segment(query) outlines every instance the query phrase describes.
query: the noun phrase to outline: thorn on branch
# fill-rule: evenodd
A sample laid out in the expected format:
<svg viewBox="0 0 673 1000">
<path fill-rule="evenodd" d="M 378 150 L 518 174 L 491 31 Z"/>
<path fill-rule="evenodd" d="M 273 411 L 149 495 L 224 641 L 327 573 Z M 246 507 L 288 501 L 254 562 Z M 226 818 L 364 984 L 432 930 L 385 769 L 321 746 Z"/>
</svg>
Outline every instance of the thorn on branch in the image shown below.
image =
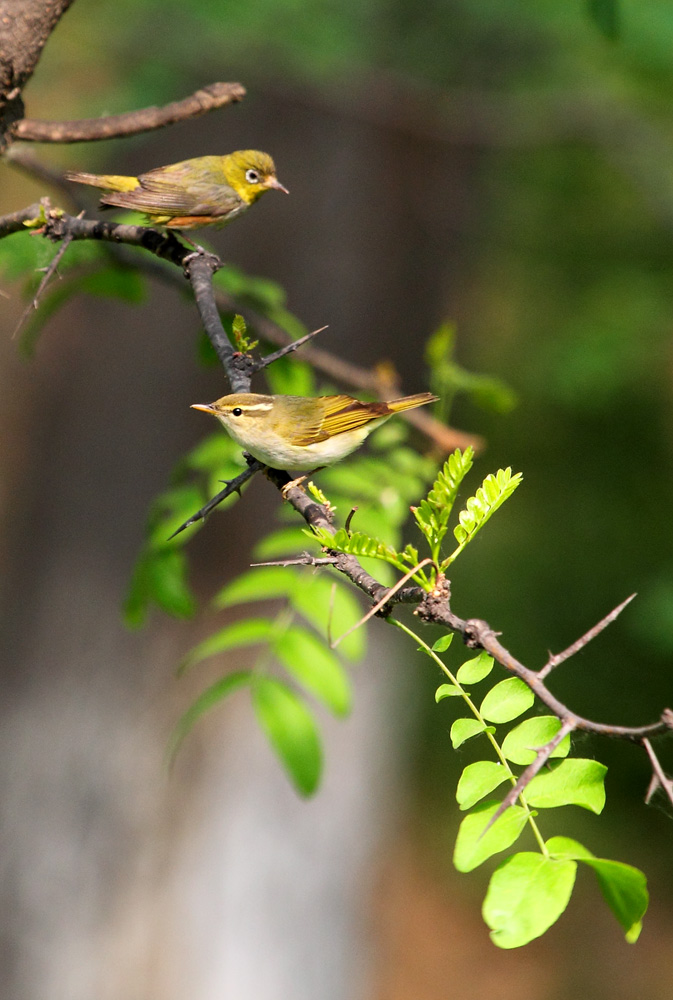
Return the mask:
<svg viewBox="0 0 673 1000">
<path fill-rule="evenodd" d="M 58 267 L 73 239 L 72 235 L 67 234 L 64 238 L 61 244 L 49 265 L 43 269 L 44 275 L 32 299 L 24 310 L 12 335 L 12 340 L 16 337 L 27 320 L 30 314 L 38 308 L 39 301 L 47 286 L 57 272 Z M 82 218 L 83 212 L 76 218 Z"/>
<path fill-rule="evenodd" d="M 234 493 L 241 495 L 241 487 L 246 482 L 258 471 L 262 468 L 262 464 L 254 460 L 248 467 L 234 479 L 229 481 L 223 480 L 226 484 L 225 489 L 216 494 L 198 511 L 188 519 L 169 536 L 169 541 L 188 527 L 197 522 L 204 519 L 210 512 L 225 499 Z"/>
<path fill-rule="evenodd" d="M 672 806 L 673 804 L 673 780 L 666 775 L 650 742 L 646 737 L 641 741 L 649 757 L 653 772 L 651 780 L 645 798 L 645 803 L 649 804 L 656 791 L 661 788 L 664 792 Z M 670 714 L 670 710 L 665 711 Z"/>
<path fill-rule="evenodd" d="M 345 638 L 368 621 L 372 617 L 383 612 L 386 617 L 388 612 L 383 611 L 398 591 L 401 590 L 411 577 L 420 569 L 433 562 L 432 558 L 427 557 L 411 569 L 392 587 L 384 593 L 383 597 L 355 624 L 344 633 L 337 639 L 330 643 L 331 648 L 336 648 L 341 642 Z"/>
<path fill-rule="evenodd" d="M 337 557 L 333 556 L 323 557 L 316 557 L 306 551 L 297 557 L 284 560 L 269 561 L 250 564 L 253 568 L 275 566 L 286 567 L 298 565 L 316 567 L 326 565 L 335 565 L 337 562 Z"/>
<path fill-rule="evenodd" d="M 280 358 L 296 350 L 314 337 L 328 328 L 327 326 L 323 326 L 291 342 L 272 353 L 264 357 L 253 362 L 251 374 L 262 370 Z"/>
<path fill-rule="evenodd" d="M 359 508 L 355 506 L 351 508 L 351 509 L 346 519 L 344 527 L 345 532 L 350 536 L 350 527 L 353 517 Z"/>
<path fill-rule="evenodd" d="M 578 652 L 615 620 L 628 604 L 637 596 L 635 592 L 609 613 L 575 642 L 561 653 L 550 655 L 547 664 L 536 673 L 541 680 L 548 675 L 554 668 Z"/>
</svg>

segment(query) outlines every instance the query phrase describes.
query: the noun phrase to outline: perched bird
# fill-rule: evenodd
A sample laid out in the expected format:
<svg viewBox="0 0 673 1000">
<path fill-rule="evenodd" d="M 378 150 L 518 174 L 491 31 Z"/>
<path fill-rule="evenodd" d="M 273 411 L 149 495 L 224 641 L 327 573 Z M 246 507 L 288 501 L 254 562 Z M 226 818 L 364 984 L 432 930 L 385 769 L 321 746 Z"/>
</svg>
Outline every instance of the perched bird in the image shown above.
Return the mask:
<svg viewBox="0 0 673 1000">
<path fill-rule="evenodd" d="M 429 403 L 439 398 L 431 393 L 425 392 L 386 402 L 363 402 L 346 395 L 307 397 L 245 393 L 227 395 L 210 404 L 193 404 L 193 408 L 209 412 L 216 416 L 236 443 L 265 465 L 282 470 L 314 470 L 341 460 L 361 445 L 369 433 L 395 413 Z"/>
<path fill-rule="evenodd" d="M 103 189 L 105 193 L 100 200 L 100 206 L 125 208 L 144 212 L 152 223 L 175 229 L 194 229 L 210 225 L 223 225 L 242 213 L 266 191 L 272 188 L 289 193 L 277 179 L 273 160 L 268 154 L 254 150 L 244 150 L 221 156 L 204 156 L 153 169 L 137 177 L 120 175 L 98 175 L 76 171 L 66 171 L 66 179 Z"/>
</svg>

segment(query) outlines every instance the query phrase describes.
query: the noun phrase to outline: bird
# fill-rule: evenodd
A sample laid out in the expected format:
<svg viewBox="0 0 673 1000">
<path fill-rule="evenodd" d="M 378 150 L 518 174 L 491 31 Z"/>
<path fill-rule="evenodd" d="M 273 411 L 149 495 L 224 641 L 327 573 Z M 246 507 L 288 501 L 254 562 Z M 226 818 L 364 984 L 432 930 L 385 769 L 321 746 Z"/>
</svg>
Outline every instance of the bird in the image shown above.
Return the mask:
<svg viewBox="0 0 673 1000">
<path fill-rule="evenodd" d="M 345 394 L 311 397 L 238 393 L 226 395 L 210 404 L 193 404 L 192 408 L 214 414 L 225 428 L 233 440 L 264 465 L 280 470 L 315 471 L 339 461 L 359 447 L 373 430 L 396 413 L 435 401 L 439 398 L 429 391 L 384 402 L 364 402 Z"/>
<path fill-rule="evenodd" d="M 243 150 L 224 155 L 209 155 L 186 160 L 151 170 L 138 176 L 114 175 L 99 175 L 77 171 L 66 171 L 65 176 L 68 180 L 100 188 L 105 192 L 100 201 L 101 208 L 116 207 L 142 211 L 152 223 L 171 229 L 195 229 L 211 225 L 224 225 L 242 213 L 270 188 L 290 193 L 277 179 L 274 161 L 268 154 L 255 150 Z"/>
</svg>

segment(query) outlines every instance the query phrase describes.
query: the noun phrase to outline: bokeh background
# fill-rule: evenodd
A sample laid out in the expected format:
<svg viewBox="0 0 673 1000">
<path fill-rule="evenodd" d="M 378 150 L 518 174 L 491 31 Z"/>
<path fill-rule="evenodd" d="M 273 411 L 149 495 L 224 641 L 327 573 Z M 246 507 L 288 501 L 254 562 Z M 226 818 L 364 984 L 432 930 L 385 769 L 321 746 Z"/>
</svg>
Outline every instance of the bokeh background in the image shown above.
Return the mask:
<svg viewBox="0 0 673 1000">
<path fill-rule="evenodd" d="M 673 299 L 673 8 L 659 0 L 523 5 L 491 0 L 324 2 L 193 0 L 77 0 L 52 37 L 25 95 L 30 117 L 84 118 L 175 100 L 214 80 L 241 80 L 249 92 L 243 104 L 135 140 L 34 150 L 47 164 L 133 173 L 195 155 L 256 146 L 272 153 L 291 197 L 272 196 L 212 241 L 225 259 L 284 286 L 289 308 L 310 327 L 330 324 L 324 346 L 363 366 L 390 359 L 411 393 L 427 385 L 423 343 L 441 321 L 455 323 L 459 364 L 501 378 L 519 398 L 515 410 L 497 414 L 459 395 L 451 419 L 489 442 L 477 471 L 512 465 L 526 482 L 456 567 L 453 585 L 457 613 L 489 619 L 519 658 L 533 667 L 567 645 L 631 592 L 639 594 L 616 624 L 554 676 L 553 689 L 585 716 L 627 725 L 651 721 L 672 701 L 673 649 L 672 473 Z M 207 677 L 175 680 L 178 659 L 214 625 L 207 598 L 248 562 L 250 545 L 276 514 L 279 500 L 260 483 L 191 543 L 192 577 L 202 611 L 187 624 L 156 615 L 139 634 L 124 630 L 119 612 L 151 499 L 165 486 L 174 463 L 207 429 L 188 404 L 219 395 L 220 376 L 196 364 L 197 316 L 189 301 L 157 284 L 141 306 L 79 298 L 49 322 L 32 361 L 22 360 L 10 335 L 23 308 L 19 287 L 4 284 L 0 346 L 2 789 L 2 993 L 20 1000 L 314 999 L 425 1000 L 495 996 L 551 1000 L 571 995 L 652 1000 L 671 996 L 673 885 L 670 810 L 641 802 L 650 777 L 644 755 L 634 747 L 582 741 L 581 751 L 608 763 L 608 805 L 601 819 L 570 809 L 550 826 L 583 840 L 595 853 L 640 865 L 649 876 L 653 903 L 639 944 L 629 947 L 584 871 L 569 910 L 545 938 L 511 954 L 492 947 L 479 913 L 489 866 L 465 877 L 451 870 L 451 849 L 459 819 L 453 797 L 462 759 L 449 751 L 449 711 L 434 705 L 435 675 L 378 622 L 371 626 L 369 658 L 355 669 L 357 708 L 345 724 L 326 721 L 327 775 L 318 798 L 306 804 L 292 793 L 241 696 L 201 721 L 168 776 L 162 761 L 171 727 Z M 47 190 L 3 164 L 1 213 L 23 207 Z"/>
</svg>

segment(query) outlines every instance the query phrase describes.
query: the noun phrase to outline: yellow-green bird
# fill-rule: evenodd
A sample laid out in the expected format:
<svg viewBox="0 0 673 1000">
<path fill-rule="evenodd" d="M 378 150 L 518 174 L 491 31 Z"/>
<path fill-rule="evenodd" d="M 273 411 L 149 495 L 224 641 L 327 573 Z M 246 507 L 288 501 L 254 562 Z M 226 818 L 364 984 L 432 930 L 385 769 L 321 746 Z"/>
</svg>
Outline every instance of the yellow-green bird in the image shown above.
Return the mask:
<svg viewBox="0 0 673 1000">
<path fill-rule="evenodd" d="M 277 178 L 273 159 L 268 154 L 255 150 L 243 150 L 220 156 L 212 155 L 194 158 L 154 169 L 138 176 L 98 175 L 76 171 L 66 171 L 66 179 L 105 190 L 100 206 L 125 208 L 144 212 L 152 223 L 175 229 L 194 229 L 210 225 L 224 225 L 242 213 L 270 188 L 289 193 Z"/>
</svg>

